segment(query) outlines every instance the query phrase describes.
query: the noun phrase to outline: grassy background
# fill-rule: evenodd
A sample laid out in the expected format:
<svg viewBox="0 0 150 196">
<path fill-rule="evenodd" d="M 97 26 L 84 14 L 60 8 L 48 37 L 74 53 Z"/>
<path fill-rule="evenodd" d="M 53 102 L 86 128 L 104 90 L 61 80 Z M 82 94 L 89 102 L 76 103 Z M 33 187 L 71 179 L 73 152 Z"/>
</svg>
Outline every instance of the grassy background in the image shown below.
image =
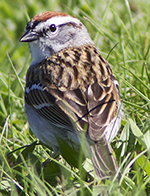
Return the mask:
<svg viewBox="0 0 150 196">
<path fill-rule="evenodd" d="M 94 0 L 71 0 L 28 0 L 24 1 L 20 0 L 0 0 L 0 30 L 1 28 L 0 38 L 0 134 L 0 195 L 77 195 L 98 195 L 101 193 L 104 195 L 150 195 L 150 164 L 149 160 L 150 136 L 150 118 L 149 114 L 150 92 L 150 17 L 150 4 L 149 0 L 129 0 L 114 0 L 110 1 Z M 62 159 L 53 159 L 44 170 L 43 163 L 52 153 L 49 149 L 41 145 L 37 145 L 33 142 L 37 140 L 29 128 L 24 110 L 24 105 L 23 94 L 25 82 L 25 75 L 31 60 L 28 45 L 19 42 L 20 37 L 23 35 L 25 26 L 29 19 L 41 12 L 50 10 L 65 12 L 79 18 L 84 23 L 101 54 L 108 60 L 112 67 L 114 73 L 120 84 L 120 90 L 124 113 L 124 117 L 120 131 L 112 143 L 112 145 L 119 166 L 120 178 L 116 177 L 111 181 L 106 181 L 95 184 L 91 177 L 85 177 L 80 174 L 77 169 L 71 167 Z"/>
</svg>

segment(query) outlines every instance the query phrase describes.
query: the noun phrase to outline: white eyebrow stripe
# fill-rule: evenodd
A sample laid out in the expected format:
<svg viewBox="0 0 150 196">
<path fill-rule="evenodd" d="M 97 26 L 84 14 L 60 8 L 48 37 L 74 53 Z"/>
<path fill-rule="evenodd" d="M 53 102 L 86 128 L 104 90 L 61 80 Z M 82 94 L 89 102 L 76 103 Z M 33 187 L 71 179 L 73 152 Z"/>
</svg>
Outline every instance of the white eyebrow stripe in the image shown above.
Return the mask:
<svg viewBox="0 0 150 196">
<path fill-rule="evenodd" d="M 44 22 L 40 22 L 36 27 L 37 31 L 39 31 L 47 26 L 51 26 L 49 25 L 54 24 L 57 26 L 67 23 L 71 23 L 69 22 L 73 23 L 73 22 L 77 24 L 77 25 L 82 24 L 79 19 L 69 16 L 56 16 L 54 17 L 53 17 L 49 19 Z"/>
</svg>

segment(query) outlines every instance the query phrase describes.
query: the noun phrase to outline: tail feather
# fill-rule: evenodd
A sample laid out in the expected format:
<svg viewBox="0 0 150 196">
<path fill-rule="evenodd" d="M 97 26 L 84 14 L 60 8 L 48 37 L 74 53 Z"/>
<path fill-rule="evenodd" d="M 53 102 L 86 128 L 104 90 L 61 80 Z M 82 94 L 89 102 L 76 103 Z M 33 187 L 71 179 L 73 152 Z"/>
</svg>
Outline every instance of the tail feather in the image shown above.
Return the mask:
<svg viewBox="0 0 150 196">
<path fill-rule="evenodd" d="M 115 174 L 117 170 L 117 165 L 114 156 L 112 155 L 112 151 L 109 143 L 106 142 L 105 139 L 98 140 L 100 141 L 95 142 L 95 144 L 90 146 L 92 156 L 92 160 L 95 170 L 96 174 L 101 178 L 109 178 Z"/>
</svg>

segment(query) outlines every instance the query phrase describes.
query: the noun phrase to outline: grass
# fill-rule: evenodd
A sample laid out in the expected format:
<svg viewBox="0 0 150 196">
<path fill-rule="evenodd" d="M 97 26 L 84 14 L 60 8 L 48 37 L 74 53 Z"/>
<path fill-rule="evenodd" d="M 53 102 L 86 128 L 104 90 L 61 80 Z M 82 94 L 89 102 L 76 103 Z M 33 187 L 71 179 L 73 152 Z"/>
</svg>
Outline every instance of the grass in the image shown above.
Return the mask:
<svg viewBox="0 0 150 196">
<path fill-rule="evenodd" d="M 149 1 L 131 0 L 132 1 L 122 0 L 103 1 L 81 0 L 51 0 L 47 1 L 34 0 L 25 2 L 20 0 L 1 0 L 0 5 L 0 25 L 1 29 L 0 38 L 1 47 L 0 64 L 0 166 L 0 195 L 42 195 L 100 195 L 133 195 L 150 195 L 150 118 L 150 110 L 149 106 L 150 102 L 150 17 L 149 13 L 150 7 Z M 114 73 L 119 82 L 124 115 L 119 133 L 112 143 L 118 164 L 120 173 L 120 179 L 116 173 L 114 179 L 96 184 L 91 176 L 81 172 L 64 161 L 64 159 L 59 157 L 54 158 L 51 150 L 44 146 L 36 143 L 36 139 L 29 128 L 24 110 L 24 97 L 25 75 L 31 60 L 29 52 L 28 45 L 20 43 L 19 40 L 23 34 L 25 26 L 29 19 L 38 13 L 49 10 L 65 12 L 79 18 L 84 23 L 101 54 L 108 60 L 112 67 Z M 48 158 L 52 159 L 44 168 L 43 163 Z M 74 161 L 70 158 L 70 164 Z"/>
</svg>

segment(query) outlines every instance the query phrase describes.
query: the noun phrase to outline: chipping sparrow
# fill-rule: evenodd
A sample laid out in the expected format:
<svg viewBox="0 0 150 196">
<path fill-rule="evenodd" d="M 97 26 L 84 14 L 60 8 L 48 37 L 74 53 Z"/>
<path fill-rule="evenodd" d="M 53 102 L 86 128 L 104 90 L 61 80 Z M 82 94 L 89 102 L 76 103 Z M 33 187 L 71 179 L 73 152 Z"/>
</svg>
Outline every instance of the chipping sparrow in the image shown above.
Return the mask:
<svg viewBox="0 0 150 196">
<path fill-rule="evenodd" d="M 30 127 L 34 134 L 44 143 L 54 148 L 55 153 L 59 148 L 56 136 L 61 138 L 66 141 L 71 145 L 80 146 L 80 137 L 86 128 L 86 139 L 96 173 L 100 178 L 112 176 L 117 170 L 116 162 L 111 152 L 110 143 L 117 133 L 120 125 L 122 115 L 118 83 L 113 74 L 109 64 L 99 53 L 88 33 L 86 28 L 78 19 L 66 14 L 57 12 L 46 12 L 37 15 L 29 21 L 26 27 L 26 32 L 20 40 L 22 42 L 29 42 L 30 51 L 32 56 L 32 62 L 28 70 L 26 78 L 25 97 L 25 109 Z"/>
</svg>

